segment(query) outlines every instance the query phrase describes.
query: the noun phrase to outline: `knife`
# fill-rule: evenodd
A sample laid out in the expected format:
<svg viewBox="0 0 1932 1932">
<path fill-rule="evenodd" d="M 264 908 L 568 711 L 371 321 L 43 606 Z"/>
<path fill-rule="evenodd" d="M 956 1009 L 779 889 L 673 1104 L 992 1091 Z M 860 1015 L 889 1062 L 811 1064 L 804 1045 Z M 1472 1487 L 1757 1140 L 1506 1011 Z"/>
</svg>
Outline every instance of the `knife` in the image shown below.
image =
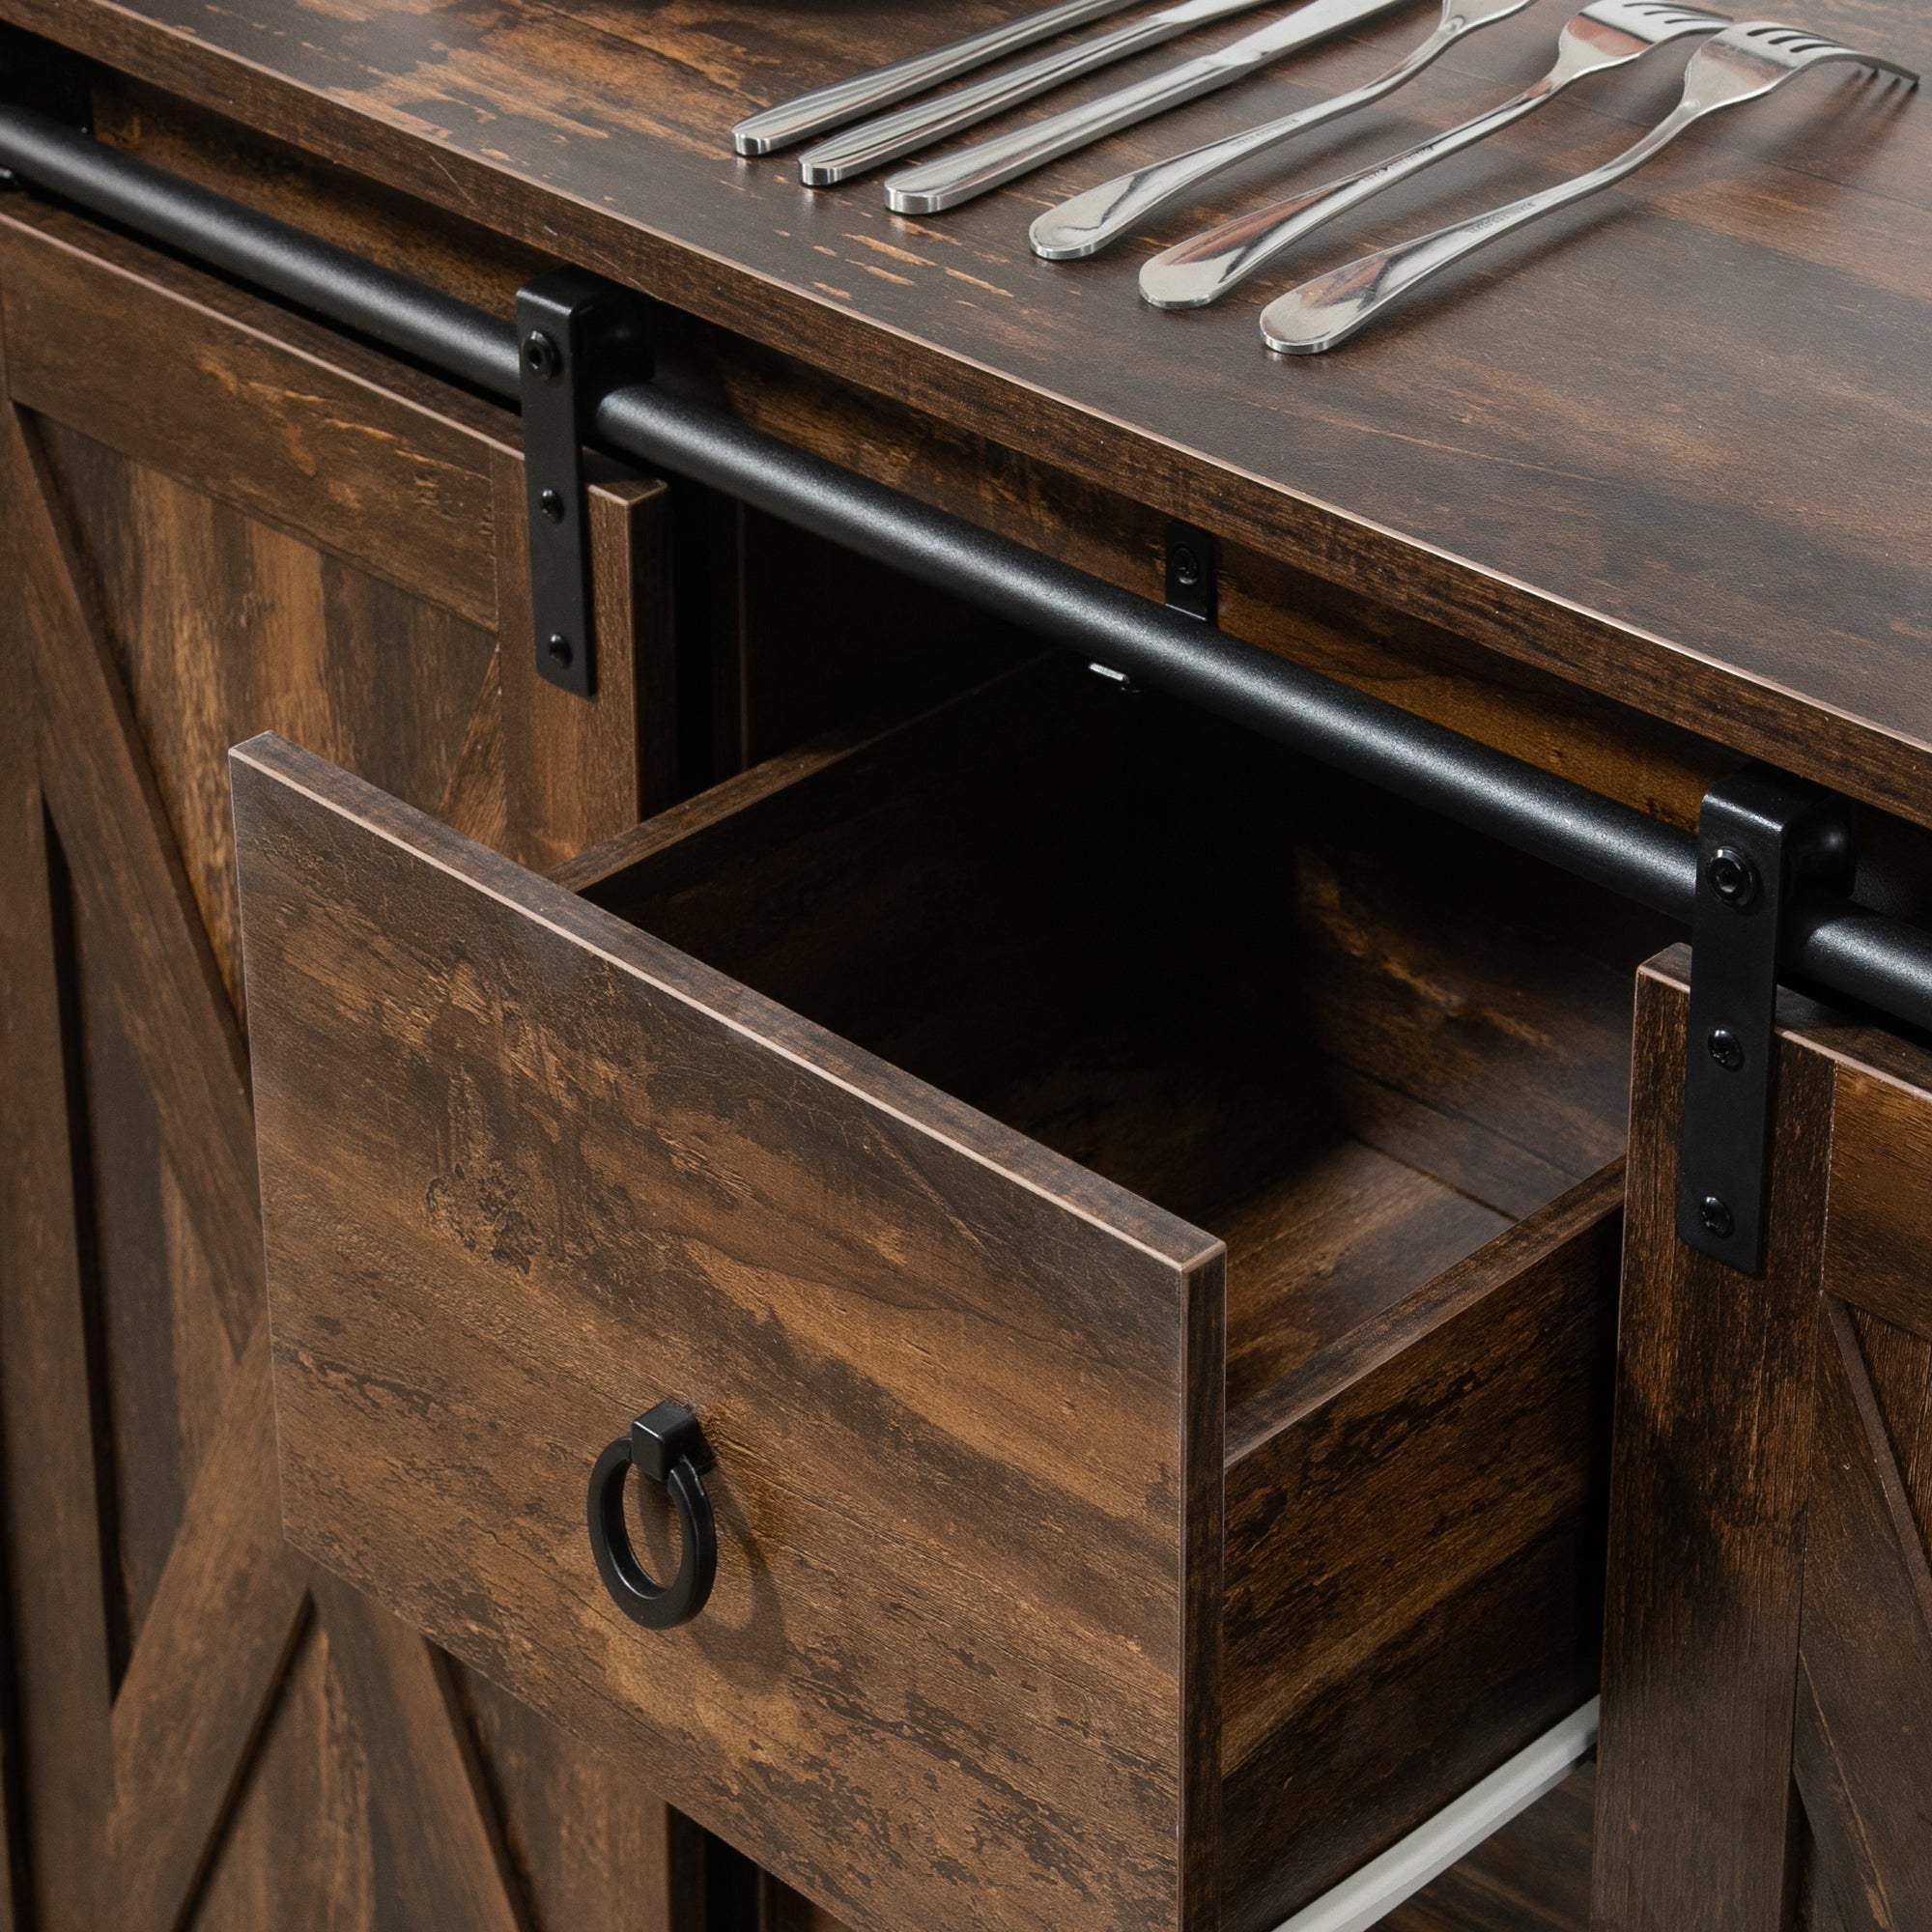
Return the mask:
<svg viewBox="0 0 1932 1932">
<path fill-rule="evenodd" d="M 895 213 L 921 214 L 949 210 L 1087 144 L 1228 84 L 1264 65 L 1415 0 L 1314 0 L 1312 4 L 1236 42 L 1095 100 L 925 164 L 889 176 L 884 185 L 887 206 Z"/>
<path fill-rule="evenodd" d="M 799 157 L 801 183 L 813 188 L 832 185 L 865 170 L 934 143 L 1081 75 L 1175 38 L 1196 26 L 1252 10 L 1264 0 L 1181 0 L 1144 18 L 1065 50 L 868 123 L 805 151 Z"/>
<path fill-rule="evenodd" d="M 843 126 L 878 109 L 965 73 L 1000 57 L 1130 7 L 1136 0 L 1065 0 L 1060 4 L 923 53 L 823 87 L 759 111 L 732 128 L 733 146 L 740 156 L 758 156 Z"/>
</svg>

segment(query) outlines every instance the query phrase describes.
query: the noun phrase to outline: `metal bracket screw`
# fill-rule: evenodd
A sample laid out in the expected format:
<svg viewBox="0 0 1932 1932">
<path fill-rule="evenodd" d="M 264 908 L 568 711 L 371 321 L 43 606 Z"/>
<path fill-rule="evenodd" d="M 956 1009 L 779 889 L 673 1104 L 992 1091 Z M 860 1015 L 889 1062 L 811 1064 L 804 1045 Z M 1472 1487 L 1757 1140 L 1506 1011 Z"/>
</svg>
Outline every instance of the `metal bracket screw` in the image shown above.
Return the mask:
<svg viewBox="0 0 1932 1932">
<path fill-rule="evenodd" d="M 1747 909 L 1756 900 L 1760 883 L 1756 869 L 1747 856 L 1730 847 L 1723 847 L 1711 857 L 1706 869 L 1711 888 L 1721 901 L 1737 910 Z"/>
<path fill-rule="evenodd" d="M 554 383 L 562 371 L 563 359 L 554 337 L 542 330 L 532 330 L 523 339 L 523 363 L 529 374 L 541 382 Z"/>
<path fill-rule="evenodd" d="M 1218 622 L 1218 546 L 1213 534 L 1177 520 L 1167 525 L 1165 540 L 1165 602 L 1169 608 L 1211 625 Z"/>
</svg>

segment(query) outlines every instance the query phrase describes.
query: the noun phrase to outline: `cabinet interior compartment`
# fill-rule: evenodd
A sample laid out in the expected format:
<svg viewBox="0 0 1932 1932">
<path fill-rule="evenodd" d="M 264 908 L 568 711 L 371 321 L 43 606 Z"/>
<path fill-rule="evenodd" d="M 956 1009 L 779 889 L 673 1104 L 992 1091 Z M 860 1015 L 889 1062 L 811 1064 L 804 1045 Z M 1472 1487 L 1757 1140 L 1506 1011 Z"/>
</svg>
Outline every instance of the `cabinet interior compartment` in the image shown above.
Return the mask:
<svg viewBox="0 0 1932 1932">
<path fill-rule="evenodd" d="M 587 896 L 681 950 L 1226 1240 L 1229 1250 L 1229 1426 L 1316 1355 L 1619 1157 L 1625 1133 L 1632 974 L 1661 941 L 1660 922 L 1605 895 L 1180 704 L 1115 688 L 1049 659 L 892 730 L 802 761 L 809 773 L 740 808 L 728 785 L 692 810 L 722 814 L 679 838 L 674 811 L 636 838 L 658 848 L 585 885 Z M 617 840 L 587 862 L 600 871 L 635 841 Z"/>
</svg>

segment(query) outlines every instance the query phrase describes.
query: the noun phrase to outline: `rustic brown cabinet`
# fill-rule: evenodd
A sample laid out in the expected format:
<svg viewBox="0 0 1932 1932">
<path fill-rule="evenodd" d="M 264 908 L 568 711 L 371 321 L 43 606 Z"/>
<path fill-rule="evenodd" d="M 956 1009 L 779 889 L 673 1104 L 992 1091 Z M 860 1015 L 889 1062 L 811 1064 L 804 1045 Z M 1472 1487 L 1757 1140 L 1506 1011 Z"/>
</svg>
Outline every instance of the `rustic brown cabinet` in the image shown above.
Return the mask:
<svg viewBox="0 0 1932 1932">
<path fill-rule="evenodd" d="M 1922 1283 L 1932 1065 L 1910 1027 L 1787 999 L 1777 1038 L 1767 1268 L 1752 1279 L 1690 1253 L 1673 1223 L 1690 967 L 1671 922 L 1040 640 L 835 541 L 666 463 L 585 458 L 597 682 L 586 700 L 539 673 L 514 396 L 55 196 L 12 185 L 0 213 L 0 1932 L 1270 1932 L 1604 1689 L 1594 1872 L 1588 1776 L 1387 1923 L 1393 1932 L 1921 1932 L 1932 1913 L 1932 1320 Z M 1081 266 L 1026 256 L 1030 214 L 1094 178 L 1076 157 L 930 223 L 730 156 L 724 130 L 753 105 L 1016 11 L 987 0 L 806 6 L 0 0 L 0 97 L 412 281 L 503 334 L 520 287 L 562 260 L 650 297 L 656 391 L 1086 577 L 1059 582 L 1158 603 L 1177 542 L 1208 566 L 1219 637 L 1689 834 L 1710 786 L 1753 758 L 1861 807 L 1861 898 L 1932 926 L 1932 692 L 1922 637 L 1932 133 L 1920 105 L 1781 95 L 1672 152 L 1632 198 L 1452 286 L 1342 356 L 1270 362 L 1241 303 L 1178 318 L 1133 299 L 1144 237 Z M 584 1493 L 598 1453 L 666 1398 L 699 1417 L 719 1548 L 711 1602 L 683 1629 L 639 1630 L 599 1581 Z M 1570 172 L 1655 119 L 1656 62 L 1565 98 L 1361 230 L 1370 246 Z M 1447 57 L 1366 129 L 1393 150 L 1541 71 L 1552 22 L 1535 8 Z M 1368 79 L 1415 38 L 1400 10 L 1242 89 L 1256 119 Z M 1804 23 L 1932 66 L 1932 16 L 1911 0 L 1805 0 Z M 1121 167 L 1226 129 L 1227 96 L 1114 139 Z M 654 1491 L 635 1482 L 627 1531 L 659 1576 L 689 1555 Z"/>
<path fill-rule="evenodd" d="M 1058 661 L 1011 674 L 905 725 L 753 774 L 574 862 L 574 898 L 274 737 L 241 747 L 234 764 L 287 1520 L 293 1539 L 535 1705 L 626 1756 L 671 1797 L 860 1925 L 1273 1927 L 1586 1699 L 1595 1672 L 1602 1460 L 1615 1280 L 1629 979 L 1656 931 L 1601 895 L 1297 767 L 1256 740 Z M 721 1556 L 713 1602 L 688 1632 L 637 1633 L 599 1589 L 583 1524 L 585 1470 L 633 1416 L 667 1397 L 711 1420 Z"/>
</svg>

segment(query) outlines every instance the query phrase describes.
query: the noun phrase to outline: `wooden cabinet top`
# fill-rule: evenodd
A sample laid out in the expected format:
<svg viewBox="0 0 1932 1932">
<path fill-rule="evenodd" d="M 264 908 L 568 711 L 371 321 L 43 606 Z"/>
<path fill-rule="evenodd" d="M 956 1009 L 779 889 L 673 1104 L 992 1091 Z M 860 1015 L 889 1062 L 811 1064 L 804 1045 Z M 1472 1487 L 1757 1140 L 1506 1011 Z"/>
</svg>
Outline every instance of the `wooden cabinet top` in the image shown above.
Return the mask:
<svg viewBox="0 0 1932 1932">
<path fill-rule="evenodd" d="M 0 15 L 226 115 L 534 245 L 613 274 L 757 341 L 1646 711 L 1924 819 L 1932 756 L 1932 99 L 1841 67 L 1805 74 L 1771 98 L 1712 119 L 1619 188 L 1504 242 L 1327 357 L 1274 359 L 1258 338 L 1261 297 L 1369 248 L 1509 199 L 1609 156 L 1676 101 L 1686 43 L 1583 83 L 1538 115 L 1312 239 L 1274 274 L 1208 312 L 1161 314 L 1137 301 L 1134 277 L 1153 240 L 1189 232 L 1184 210 L 1094 262 L 1049 266 L 1029 255 L 1024 231 L 1037 210 L 1116 171 L 1363 81 L 1418 40 L 1436 16 L 1429 0 L 944 215 L 905 220 L 885 212 L 875 176 L 826 193 L 801 189 L 792 156 L 736 159 L 727 128 L 755 106 L 1013 14 L 1015 0 L 763 4 L 735 0 L 0 0 Z M 1569 5 L 1548 0 L 1462 44 L 1384 105 L 1309 135 L 1276 175 L 1237 177 L 1198 211 L 1228 212 L 1263 179 L 1313 185 L 1456 122 L 1545 71 Z M 1801 24 L 1932 71 L 1932 13 L 1918 0 L 1803 0 Z M 1079 84 L 1065 99 L 1101 91 L 1285 10 L 1268 8 Z"/>
</svg>

